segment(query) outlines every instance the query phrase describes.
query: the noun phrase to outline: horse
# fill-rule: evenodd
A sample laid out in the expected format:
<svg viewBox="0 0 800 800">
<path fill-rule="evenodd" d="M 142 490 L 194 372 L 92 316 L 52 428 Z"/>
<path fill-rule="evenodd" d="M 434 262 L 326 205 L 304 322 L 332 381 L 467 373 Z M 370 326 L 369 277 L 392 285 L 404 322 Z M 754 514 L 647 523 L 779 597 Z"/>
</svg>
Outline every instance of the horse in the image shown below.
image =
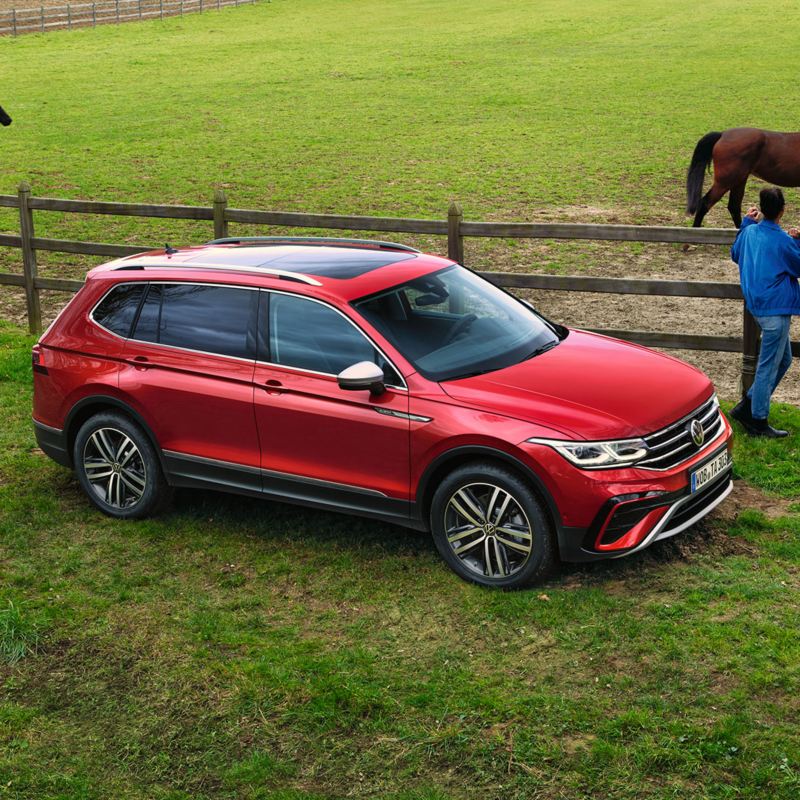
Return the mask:
<svg viewBox="0 0 800 800">
<path fill-rule="evenodd" d="M 694 215 L 693 227 L 701 226 L 704 215 L 729 191 L 728 209 L 736 227 L 740 227 L 742 218 L 741 207 L 747 181 L 751 174 L 770 183 L 790 187 L 800 186 L 800 133 L 784 133 L 752 128 L 735 128 L 719 132 L 711 132 L 702 137 L 696 145 L 687 174 L 687 214 Z M 701 199 L 704 175 L 713 160 L 714 180 L 711 188 Z"/>
<path fill-rule="evenodd" d="M 12 123 L 12 118 L 6 113 L 2 107 L 0 107 L 0 124 L 4 126 L 8 126 Z"/>
</svg>

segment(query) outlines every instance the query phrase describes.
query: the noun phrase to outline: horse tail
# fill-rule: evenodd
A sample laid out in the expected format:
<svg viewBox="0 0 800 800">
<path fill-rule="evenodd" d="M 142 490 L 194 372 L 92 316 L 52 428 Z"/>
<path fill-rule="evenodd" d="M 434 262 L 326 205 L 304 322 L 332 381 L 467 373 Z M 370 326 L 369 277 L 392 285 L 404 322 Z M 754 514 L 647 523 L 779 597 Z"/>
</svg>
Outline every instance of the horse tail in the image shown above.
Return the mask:
<svg viewBox="0 0 800 800">
<path fill-rule="evenodd" d="M 722 136 L 722 132 L 710 132 L 700 139 L 695 148 L 687 175 L 687 213 L 691 215 L 696 213 L 701 200 L 705 169 L 710 167 L 714 145 Z"/>
</svg>

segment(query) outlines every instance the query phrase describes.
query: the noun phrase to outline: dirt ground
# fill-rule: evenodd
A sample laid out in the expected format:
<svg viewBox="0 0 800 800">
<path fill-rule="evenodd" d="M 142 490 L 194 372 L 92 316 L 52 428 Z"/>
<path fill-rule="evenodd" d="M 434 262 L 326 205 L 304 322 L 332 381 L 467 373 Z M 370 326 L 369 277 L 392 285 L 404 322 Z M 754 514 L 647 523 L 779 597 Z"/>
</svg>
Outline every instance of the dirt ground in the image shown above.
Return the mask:
<svg viewBox="0 0 800 800">
<path fill-rule="evenodd" d="M 727 248 L 715 246 L 693 246 L 685 250 L 682 245 L 603 242 L 557 242 L 549 240 L 500 240 L 477 239 L 465 241 L 465 262 L 472 268 L 490 271 L 529 272 L 617 277 L 700 280 L 738 282 L 738 268 L 729 260 Z M 572 327 L 678 332 L 727 336 L 741 336 L 742 308 L 739 301 L 692 298 L 678 298 L 532 290 L 520 292 L 548 317 Z M 721 397 L 733 400 L 738 395 L 741 364 L 741 354 L 671 350 L 666 352 L 696 365 L 712 378 Z M 520 218 L 591 222 L 624 222 L 612 210 L 578 207 L 520 214 Z M 41 253 L 40 275 L 81 278 L 94 262 L 78 257 Z M 1 286 L 0 291 L 0 317 L 25 326 L 24 294 L 20 288 Z M 795 363 L 776 393 L 776 400 L 800 405 L 800 365 Z M 69 298 L 66 294 L 59 292 L 41 292 L 46 325 Z M 425 251 L 443 253 L 447 245 L 436 237 L 411 237 L 399 235 L 393 238 L 414 244 Z M 20 272 L 7 259 L 9 254 L 7 250 L 0 269 Z M 793 340 L 800 340 L 800 318 L 793 323 Z"/>
</svg>

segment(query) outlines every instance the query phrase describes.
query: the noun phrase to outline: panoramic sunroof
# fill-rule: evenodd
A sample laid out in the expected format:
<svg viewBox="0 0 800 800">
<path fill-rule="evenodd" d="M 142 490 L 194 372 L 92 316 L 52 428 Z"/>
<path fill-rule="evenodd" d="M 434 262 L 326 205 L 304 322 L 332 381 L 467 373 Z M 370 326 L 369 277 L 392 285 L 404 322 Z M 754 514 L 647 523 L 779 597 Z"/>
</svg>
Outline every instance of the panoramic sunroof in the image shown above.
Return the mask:
<svg viewBox="0 0 800 800">
<path fill-rule="evenodd" d="M 296 272 L 310 275 L 342 279 L 355 278 L 381 267 L 414 258 L 414 253 L 380 250 L 313 246 L 303 247 L 282 245 L 266 247 L 262 246 L 227 247 L 223 252 L 201 253 L 185 262 L 214 262 L 233 266 L 266 267 Z"/>
</svg>

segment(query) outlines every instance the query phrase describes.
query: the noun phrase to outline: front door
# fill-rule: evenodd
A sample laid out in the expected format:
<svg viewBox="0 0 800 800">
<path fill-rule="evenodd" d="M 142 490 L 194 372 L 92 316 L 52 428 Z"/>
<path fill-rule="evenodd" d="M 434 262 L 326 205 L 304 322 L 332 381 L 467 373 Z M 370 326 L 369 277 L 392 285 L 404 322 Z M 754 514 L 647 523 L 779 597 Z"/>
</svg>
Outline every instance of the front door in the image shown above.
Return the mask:
<svg viewBox="0 0 800 800">
<path fill-rule="evenodd" d="M 287 293 L 263 291 L 259 319 L 259 353 L 255 371 L 255 411 L 261 445 L 265 489 L 346 509 L 386 509 L 386 516 L 407 516 L 409 493 L 409 437 L 408 394 L 403 380 L 367 336 L 345 314 L 322 302 Z M 372 361 L 384 368 L 387 386 L 381 395 L 371 395 L 369 391 L 345 391 L 338 386 L 336 375 L 348 366 L 361 361 Z"/>
</svg>

